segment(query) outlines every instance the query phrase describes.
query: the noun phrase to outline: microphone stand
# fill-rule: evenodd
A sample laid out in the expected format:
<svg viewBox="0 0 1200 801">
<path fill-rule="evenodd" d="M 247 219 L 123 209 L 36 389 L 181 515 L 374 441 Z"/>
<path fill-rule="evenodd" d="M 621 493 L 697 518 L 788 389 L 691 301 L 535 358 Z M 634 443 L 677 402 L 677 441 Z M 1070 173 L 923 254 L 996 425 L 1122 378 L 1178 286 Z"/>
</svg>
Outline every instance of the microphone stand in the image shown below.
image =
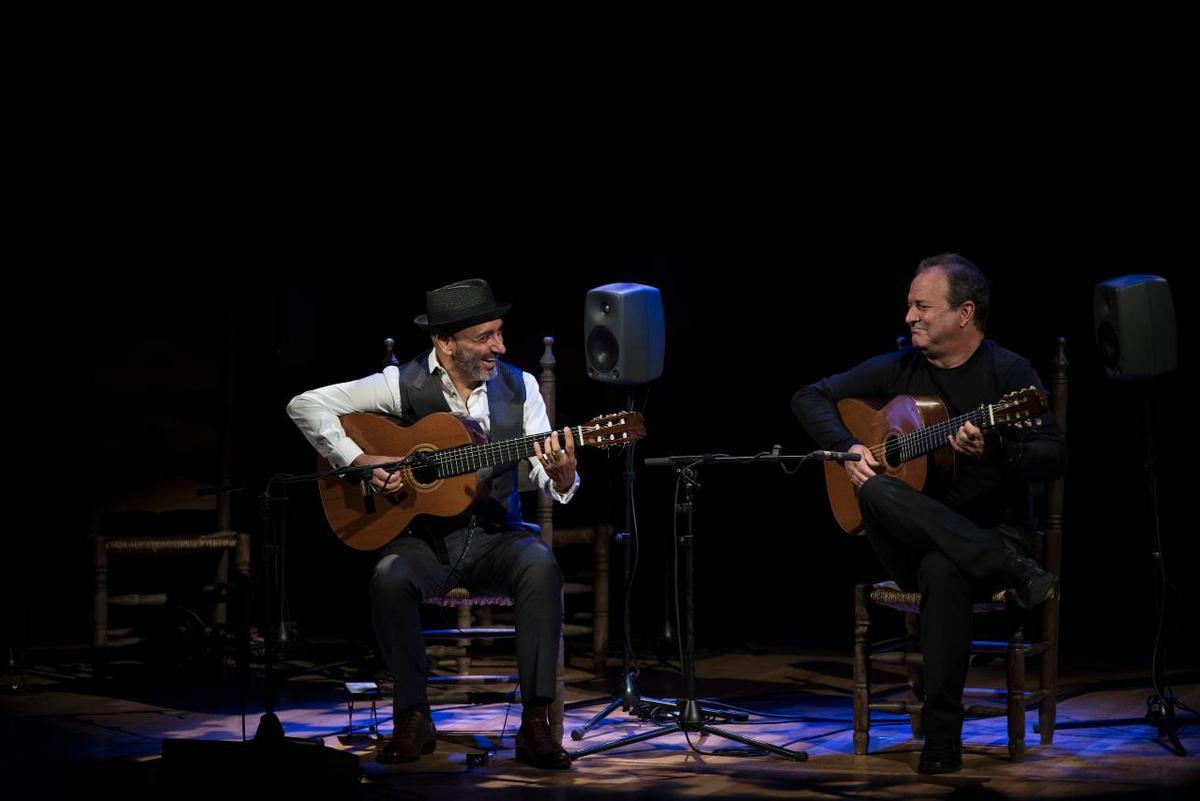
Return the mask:
<svg viewBox="0 0 1200 801">
<path fill-rule="evenodd" d="M 281 776 L 291 776 L 293 781 L 324 787 L 335 781 L 356 782 L 361 772 L 355 755 L 324 747 L 322 739 L 288 737 L 273 707 L 274 636 L 272 623 L 275 613 L 280 547 L 286 528 L 287 486 L 335 477 L 347 477 L 361 482 L 368 497 L 367 506 L 373 504 L 369 483 L 374 468 L 392 469 L 421 462 L 419 454 L 386 464 L 350 466 L 324 473 L 295 476 L 281 473 L 273 476 L 260 496 L 263 531 L 263 579 L 267 624 L 264 631 L 264 710 L 253 738 L 245 740 L 245 688 L 249 670 L 248 657 L 242 676 L 242 742 L 164 738 L 162 747 L 165 785 L 172 787 L 206 787 L 232 777 L 239 781 L 250 779 L 254 788 L 277 787 Z M 245 610 L 241 649 L 248 646 L 249 608 Z"/>
<path fill-rule="evenodd" d="M 622 684 L 608 704 L 589 720 L 571 730 L 570 737 L 577 742 L 618 709 L 642 718 L 674 714 L 675 703 L 670 700 L 641 696 L 636 683 L 638 672 L 634 662 L 631 640 L 631 584 L 633 580 L 631 546 L 635 537 L 634 498 L 635 465 L 634 460 L 634 443 L 625 447 L 624 479 L 625 483 L 625 516 L 624 529 L 614 538 L 623 545 L 625 603 L 623 605 L 623 643 Z M 706 717 L 724 722 L 747 719 L 744 714 L 703 707 L 701 711 Z M 634 409 L 632 387 L 627 387 L 626 409 Z M 668 605 L 664 604 L 665 620 L 669 623 Z"/>
<path fill-rule="evenodd" d="M 273 709 L 273 695 L 272 678 L 274 663 L 274 637 L 271 623 L 275 613 L 275 585 L 280 571 L 280 543 L 285 539 L 286 523 L 287 487 L 294 484 L 308 483 L 331 478 L 346 478 L 362 483 L 366 512 L 374 512 L 374 494 L 369 483 L 375 469 L 392 470 L 422 462 L 421 454 L 415 454 L 400 460 L 377 464 L 353 465 L 323 473 L 316 473 L 297 476 L 279 475 L 273 477 L 260 497 L 263 518 L 264 544 L 264 569 L 263 581 L 267 607 L 266 618 L 268 622 L 264 635 L 264 711 L 254 737 L 258 742 L 284 739 L 284 729 Z M 284 489 L 278 496 L 274 491 L 275 486 Z M 281 510 L 277 513 L 273 510 L 277 503 Z"/>
<path fill-rule="evenodd" d="M 803 455 L 782 455 L 778 445 L 771 452 L 750 456 L 736 456 L 714 454 L 645 458 L 643 465 L 649 467 L 674 467 L 685 487 L 686 501 L 675 508 L 686 515 L 686 534 L 677 539 L 683 555 L 683 605 L 684 617 L 680 633 L 682 649 L 683 695 L 677 700 L 675 721 L 667 725 L 578 750 L 570 754 L 571 760 L 680 732 L 714 735 L 796 761 L 807 761 L 807 752 L 777 746 L 725 730 L 707 723 L 695 695 L 694 616 L 694 528 L 695 494 L 700 487 L 698 467 L 705 464 L 730 463 L 745 464 L 755 462 L 786 464 L 817 460 L 852 461 L 862 459 L 858 453 L 818 451 Z"/>
</svg>

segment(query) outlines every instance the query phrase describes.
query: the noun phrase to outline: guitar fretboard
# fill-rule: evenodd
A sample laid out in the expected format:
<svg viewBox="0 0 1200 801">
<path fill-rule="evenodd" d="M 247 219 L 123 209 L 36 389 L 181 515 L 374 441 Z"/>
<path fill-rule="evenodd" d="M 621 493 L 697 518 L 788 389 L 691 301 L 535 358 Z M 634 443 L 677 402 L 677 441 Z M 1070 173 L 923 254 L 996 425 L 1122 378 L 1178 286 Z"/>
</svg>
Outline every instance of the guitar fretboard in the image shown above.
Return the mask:
<svg viewBox="0 0 1200 801">
<path fill-rule="evenodd" d="M 973 411 L 933 425 L 898 437 L 887 444 L 886 449 L 891 454 L 898 454 L 898 461 L 903 462 L 925 455 L 940 447 L 948 445 L 947 438 L 953 435 L 967 420 L 979 427 L 994 425 L 995 414 L 1022 405 L 1023 401 L 1001 401 L 995 404 L 987 404 Z"/>
<path fill-rule="evenodd" d="M 545 432 L 500 442 L 461 446 L 423 454 L 421 461 L 435 465 L 437 477 L 443 478 L 477 471 L 489 467 L 516 462 L 534 455 L 533 444 L 544 442 L 551 432 Z M 578 426 L 571 429 L 575 442 L 583 442 L 584 426 Z"/>
<path fill-rule="evenodd" d="M 485 468 L 514 463 L 534 455 L 534 444 L 544 442 L 552 432 L 543 432 L 499 442 L 461 446 L 418 454 L 411 465 L 415 469 L 432 466 L 438 479 L 479 471 Z M 617 445 L 635 438 L 625 428 L 610 421 L 594 425 L 583 425 L 570 428 L 575 443 L 581 446 L 600 446 Z"/>
</svg>

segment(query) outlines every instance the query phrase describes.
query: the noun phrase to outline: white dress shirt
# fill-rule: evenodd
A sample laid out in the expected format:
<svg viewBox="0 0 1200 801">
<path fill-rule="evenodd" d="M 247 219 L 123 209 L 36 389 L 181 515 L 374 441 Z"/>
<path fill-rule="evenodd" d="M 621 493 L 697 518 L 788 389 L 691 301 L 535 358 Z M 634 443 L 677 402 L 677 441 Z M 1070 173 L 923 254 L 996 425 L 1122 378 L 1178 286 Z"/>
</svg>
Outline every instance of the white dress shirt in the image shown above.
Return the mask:
<svg viewBox="0 0 1200 801">
<path fill-rule="evenodd" d="M 400 417 L 402 410 L 398 366 L 389 366 L 381 372 L 361 379 L 310 390 L 292 399 L 287 408 L 288 414 L 308 441 L 337 469 L 346 466 L 365 451 L 345 433 L 339 421 L 339 415 L 358 412 L 379 413 Z M 429 373 L 438 378 L 452 414 L 473 419 L 490 435 L 490 413 L 486 381 L 475 388 L 464 403 L 454 386 L 450 375 L 437 361 L 436 352 L 431 350 L 428 359 Z M 548 434 L 551 428 L 537 380 L 529 373 L 522 371 L 525 393 L 523 412 L 523 435 Z M 540 461 L 531 457 L 529 477 L 532 483 L 560 503 L 567 503 L 579 488 L 580 478 L 576 471 L 572 485 L 565 493 L 558 493 Z M 385 454 L 399 457 L 404 454 Z"/>
</svg>

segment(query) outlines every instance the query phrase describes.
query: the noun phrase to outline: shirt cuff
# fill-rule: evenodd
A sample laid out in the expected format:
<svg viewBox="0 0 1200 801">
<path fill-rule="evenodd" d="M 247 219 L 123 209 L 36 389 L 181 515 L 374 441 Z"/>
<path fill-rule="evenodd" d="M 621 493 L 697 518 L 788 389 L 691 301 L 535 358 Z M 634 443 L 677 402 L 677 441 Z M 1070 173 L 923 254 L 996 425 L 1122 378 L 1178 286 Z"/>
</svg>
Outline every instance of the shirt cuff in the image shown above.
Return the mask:
<svg viewBox="0 0 1200 801">
<path fill-rule="evenodd" d="M 559 503 L 564 504 L 568 503 L 573 497 L 580 485 L 580 477 L 577 471 L 576 471 L 572 485 L 565 493 L 560 493 L 555 489 L 553 480 L 549 481 L 546 487 L 546 491 L 553 499 Z"/>
<path fill-rule="evenodd" d="M 349 466 L 354 463 L 354 459 L 366 452 L 355 442 L 351 438 L 347 437 L 332 447 L 331 453 L 327 457 L 333 467 L 337 469 Z"/>
</svg>

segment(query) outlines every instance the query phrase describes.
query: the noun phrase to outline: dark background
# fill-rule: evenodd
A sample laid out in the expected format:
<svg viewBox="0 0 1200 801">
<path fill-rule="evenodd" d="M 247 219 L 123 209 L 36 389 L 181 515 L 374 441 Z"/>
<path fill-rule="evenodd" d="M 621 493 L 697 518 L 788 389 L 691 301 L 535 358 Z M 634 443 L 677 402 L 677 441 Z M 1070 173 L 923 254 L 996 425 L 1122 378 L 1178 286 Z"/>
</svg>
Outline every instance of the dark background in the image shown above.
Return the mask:
<svg viewBox="0 0 1200 801">
<path fill-rule="evenodd" d="M 661 288 L 668 323 L 664 377 L 635 391 L 651 432 L 637 456 L 706 452 L 753 454 L 780 443 L 788 454 L 812 448 L 788 411 L 795 388 L 890 347 L 903 328 L 903 297 L 918 258 L 948 249 L 960 250 L 988 269 L 995 282 L 990 336 L 1029 357 L 1047 378 L 1055 335 L 1067 336 L 1071 369 L 1070 422 L 1071 468 L 1067 488 L 1062 647 L 1068 659 L 1095 657 L 1119 626 L 1134 645 L 1125 653 L 1132 662 L 1148 659 L 1153 623 L 1151 546 L 1142 472 L 1141 396 L 1150 393 L 1154 419 L 1163 536 L 1174 577 L 1186 584 L 1198 551 L 1183 516 L 1189 448 L 1177 422 L 1186 419 L 1187 346 L 1175 374 L 1136 385 L 1104 379 L 1095 351 L 1091 307 L 1094 283 L 1130 271 L 1153 271 L 1171 280 L 1178 308 L 1180 341 L 1189 342 L 1188 281 L 1169 260 L 1151 260 L 1119 241 L 1108 248 L 1070 233 L 1024 241 L 1014 229 L 960 233 L 914 226 L 888 231 L 799 228 L 735 218 L 653 240 L 597 231 L 592 239 L 535 240 L 533 231 L 500 230 L 472 249 L 381 247 L 378 262 L 340 253 L 336 244 L 320 241 L 299 267 L 281 266 L 276 288 L 215 267 L 192 271 L 192 283 L 159 292 L 138 277 L 95 284 L 88 388 L 99 400 L 90 434 L 106 457 L 96 490 L 122 485 L 139 475 L 184 473 L 215 482 L 217 463 L 206 428 L 220 426 L 223 395 L 232 374 L 235 481 L 257 492 L 272 472 L 308 472 L 314 456 L 282 412 L 289 397 L 307 388 L 364 375 L 377 369 L 385 336 L 395 336 L 401 358 L 418 352 L 427 342 L 410 320 L 422 310 L 424 290 L 456 277 L 487 276 L 498 297 L 515 303 L 505 323 L 509 360 L 535 371 L 543 334 L 557 337 L 559 425 L 624 407 L 624 389 L 590 381 L 584 374 L 582 303 L 588 288 L 612 281 L 637 281 Z M 791 477 L 770 466 L 708 467 L 698 510 L 697 624 L 701 645 L 736 647 L 751 643 L 796 647 L 841 647 L 850 641 L 850 585 L 880 573 L 866 542 L 840 533 L 828 512 L 819 465 L 809 465 Z M 287 589 L 292 615 L 309 634 L 365 635 L 368 556 L 346 549 L 329 533 L 311 489 L 297 488 L 289 517 Z M 664 549 L 670 538 L 671 471 L 638 469 L 637 496 L 643 557 L 635 598 L 638 641 L 648 644 L 660 629 Z M 590 450 L 581 456 L 582 491 L 560 521 L 623 520 L 620 461 Z M 86 632 L 86 541 L 74 536 L 69 549 L 66 592 L 38 636 Z M 1195 608 L 1177 594 L 1173 656 L 1195 659 L 1196 646 L 1180 624 Z M 242 497 L 235 506 L 237 526 L 259 531 L 255 502 Z"/>
<path fill-rule="evenodd" d="M 427 346 L 412 322 L 428 289 L 463 277 L 485 277 L 513 309 L 505 321 L 509 360 L 534 371 L 544 334 L 557 337 L 559 425 L 624 406 L 624 391 L 586 379 L 581 308 L 588 288 L 615 281 L 645 282 L 662 290 L 667 332 L 665 375 L 637 392 L 651 433 L 637 455 L 810 449 L 787 405 L 795 388 L 891 347 L 902 326 L 906 288 L 919 258 L 952 249 L 973 258 L 995 281 L 989 337 L 1029 357 L 1046 380 L 1055 336 L 1067 337 L 1071 377 L 1062 646 L 1065 659 L 1095 659 L 1118 630 L 1129 641 L 1122 658 L 1148 665 L 1155 621 L 1141 416 L 1143 392 L 1153 408 L 1163 541 L 1175 582 L 1171 661 L 1197 660 L 1194 594 L 1185 595 L 1198 551 L 1185 511 L 1192 458 L 1189 433 L 1196 169 L 1181 111 L 1122 85 L 1126 108 L 1120 115 L 1093 91 L 1072 114 L 1043 97 L 1023 109 L 982 108 L 970 119 L 932 118 L 899 134 L 882 106 L 848 115 L 817 114 L 810 98 L 670 119 L 670 104 L 611 113 L 567 102 L 558 114 L 524 115 L 539 99 L 524 94 L 496 118 L 501 101 L 422 95 L 420 116 L 353 101 L 310 108 L 294 87 L 282 98 L 268 82 L 225 103 L 186 81 L 193 104 L 135 91 L 118 102 L 84 74 L 74 119 L 92 134 L 49 125 L 26 210 L 41 252 L 28 271 L 42 288 L 9 301 L 58 336 L 40 357 L 55 426 L 18 426 L 28 451 L 60 465 L 32 484 L 49 493 L 10 573 L 26 642 L 87 642 L 90 594 L 86 516 L 95 499 L 149 476 L 179 474 L 218 481 L 214 436 L 231 392 L 234 482 L 249 489 L 235 503 L 235 525 L 259 534 L 255 494 L 272 473 L 310 471 L 314 454 L 284 415 L 286 401 L 303 390 L 378 370 L 384 337 L 395 337 L 402 359 Z M 850 586 L 880 573 L 865 541 L 841 534 L 827 509 L 819 466 L 788 476 L 769 466 L 709 468 L 698 512 L 697 625 L 702 646 L 844 647 L 851 637 Z M 1135 385 L 1104 379 L 1093 342 L 1092 301 L 1095 283 L 1130 272 L 1163 275 L 1171 284 L 1177 310 L 1181 365 L 1172 375 Z M 289 518 L 287 590 L 293 615 L 307 632 L 349 636 L 368 632 L 365 582 L 371 563 L 329 534 L 312 491 L 296 489 Z M 672 475 L 639 468 L 637 496 L 643 559 L 635 595 L 637 639 L 648 644 L 662 625 L 663 552 L 670 538 Z M 620 464 L 589 452 L 581 458 L 583 489 L 562 520 L 622 519 Z M 44 525 L 66 507 L 68 524 Z"/>
</svg>

